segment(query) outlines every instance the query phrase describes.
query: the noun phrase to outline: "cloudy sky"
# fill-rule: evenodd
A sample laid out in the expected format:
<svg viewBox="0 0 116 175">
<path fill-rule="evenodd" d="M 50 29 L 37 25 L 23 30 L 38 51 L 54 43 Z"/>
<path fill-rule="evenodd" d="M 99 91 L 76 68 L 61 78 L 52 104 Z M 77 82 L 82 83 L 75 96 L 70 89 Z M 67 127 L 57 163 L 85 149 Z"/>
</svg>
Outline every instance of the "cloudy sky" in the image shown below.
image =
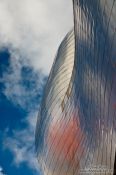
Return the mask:
<svg viewBox="0 0 116 175">
<path fill-rule="evenodd" d="M 0 0 L 0 175 L 26 175 L 24 174 L 33 175 L 40 175 L 41 173 L 38 168 L 38 166 L 34 150 L 34 134 L 37 115 L 39 107 L 42 97 L 44 87 L 53 61 L 58 47 L 61 41 L 66 34 L 73 26 L 72 4 L 72 0 L 4 0 Z"/>
</svg>

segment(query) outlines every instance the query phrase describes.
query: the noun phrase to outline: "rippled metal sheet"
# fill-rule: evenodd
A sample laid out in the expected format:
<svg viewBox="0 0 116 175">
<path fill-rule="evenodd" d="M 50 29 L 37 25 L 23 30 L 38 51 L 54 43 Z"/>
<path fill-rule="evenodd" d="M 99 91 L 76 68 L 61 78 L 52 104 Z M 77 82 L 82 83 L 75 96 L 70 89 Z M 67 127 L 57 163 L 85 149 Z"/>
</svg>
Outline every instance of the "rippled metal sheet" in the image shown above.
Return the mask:
<svg viewBox="0 0 116 175">
<path fill-rule="evenodd" d="M 65 124 L 69 121 L 66 119 L 63 123 L 64 113 L 64 105 L 65 107 L 64 100 L 65 95 L 66 93 L 69 97 L 70 91 L 69 86 L 73 70 L 74 62 L 74 48 L 75 50 L 74 41 L 74 32 L 72 29 L 72 31 L 68 33 L 62 42 L 58 50 L 48 81 L 45 90 L 45 92 L 41 107 L 39 114 L 38 119 L 36 130 L 36 147 L 39 163 L 45 175 L 48 174 L 58 174 L 60 170 L 59 167 L 63 165 L 63 169 L 65 169 L 61 171 L 61 175 L 65 171 L 68 165 L 66 161 L 64 165 L 63 164 L 63 159 L 59 156 L 63 156 L 60 150 L 64 144 L 64 140 L 60 139 L 61 136 L 62 138 L 62 133 L 67 124 Z M 64 136 L 65 138 L 67 134 L 64 131 Z M 58 147 L 57 149 L 58 142 L 60 142 Z M 61 126 L 61 124 L 63 125 L 65 126 Z M 58 134 L 58 130 L 60 131 Z"/>
<path fill-rule="evenodd" d="M 75 55 L 75 71 L 74 84 L 75 88 L 74 97 L 75 101 L 76 109 L 78 108 L 78 115 L 81 127 L 84 133 L 86 138 L 84 143 L 82 143 L 84 151 L 80 158 L 81 169 L 87 173 L 91 167 L 93 170 L 93 174 L 97 173 L 98 174 L 113 174 L 114 161 L 116 145 L 116 107 L 115 109 L 116 100 L 116 41 L 115 35 L 116 29 L 116 2 L 113 0 L 93 0 L 74 0 L 75 29 L 76 44 Z"/>
<path fill-rule="evenodd" d="M 45 95 L 42 104 L 38 119 L 36 131 L 36 147 L 39 163 L 42 168 L 45 175 L 76 175 L 81 174 L 104 175 L 113 175 L 116 146 L 116 0 L 73 0 L 74 14 L 74 32 L 72 31 L 66 36 L 60 46 L 50 74 L 48 82 L 45 91 Z"/>
</svg>

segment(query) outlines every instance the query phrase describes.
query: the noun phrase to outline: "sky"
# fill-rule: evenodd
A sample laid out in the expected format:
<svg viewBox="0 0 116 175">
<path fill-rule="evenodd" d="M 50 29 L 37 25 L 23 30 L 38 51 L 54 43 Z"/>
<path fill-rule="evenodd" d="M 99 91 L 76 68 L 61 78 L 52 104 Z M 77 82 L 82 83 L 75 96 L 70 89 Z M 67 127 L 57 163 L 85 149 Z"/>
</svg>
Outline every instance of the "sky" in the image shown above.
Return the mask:
<svg viewBox="0 0 116 175">
<path fill-rule="evenodd" d="M 40 172 L 36 156 L 34 144 L 34 138 L 35 128 L 38 112 L 41 102 L 42 97 L 44 92 L 44 88 L 55 56 L 59 45 L 66 34 L 73 26 L 73 22 L 72 1 L 70 0 L 4 0 L 0 0 L 0 175 L 42 175 L 42 172 Z"/>
</svg>

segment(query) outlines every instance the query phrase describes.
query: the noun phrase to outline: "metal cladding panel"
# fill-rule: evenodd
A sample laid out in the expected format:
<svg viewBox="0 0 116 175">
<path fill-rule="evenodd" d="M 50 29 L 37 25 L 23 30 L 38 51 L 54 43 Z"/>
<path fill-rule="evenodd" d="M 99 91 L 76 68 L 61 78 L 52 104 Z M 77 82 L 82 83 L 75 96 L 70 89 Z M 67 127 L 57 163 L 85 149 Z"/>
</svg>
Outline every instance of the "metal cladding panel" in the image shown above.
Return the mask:
<svg viewBox="0 0 116 175">
<path fill-rule="evenodd" d="M 116 0 L 73 0 L 74 14 L 74 31 L 69 32 L 62 42 L 58 50 L 50 75 L 45 89 L 45 93 L 39 114 L 36 130 L 36 147 L 39 163 L 45 175 L 78 175 L 82 174 L 87 175 L 87 174 L 98 175 L 113 175 L 116 146 L 116 47 Z"/>
<path fill-rule="evenodd" d="M 78 109 L 78 115 L 80 123 L 81 128 L 84 133 L 86 138 L 84 143 L 82 143 L 84 150 L 83 154 L 79 157 L 81 169 L 86 175 L 90 169 L 94 175 L 96 173 L 100 175 L 105 174 L 113 174 L 114 161 L 115 157 L 116 145 L 116 87 L 116 38 L 115 34 L 116 30 L 116 1 L 112 0 L 93 0 L 74 0 L 75 42 L 76 40 L 75 57 L 75 62 L 74 67 L 75 71 L 74 80 L 74 92 L 75 108 Z"/>
<path fill-rule="evenodd" d="M 58 172 L 56 164 L 57 160 L 60 167 L 61 164 L 62 166 L 62 160 L 60 157 L 60 151 L 62 143 L 60 145 L 58 149 L 57 148 L 57 141 L 58 143 L 61 135 L 61 133 L 57 133 L 57 131 L 61 128 L 62 128 L 60 132 L 65 129 L 61 125 L 63 122 L 65 127 L 66 123 L 62 121 L 64 117 L 63 111 L 64 105 L 63 101 L 66 93 L 68 92 L 69 94 L 69 89 L 68 89 L 70 82 L 73 70 L 74 62 L 74 47 L 75 49 L 74 42 L 74 33 L 73 29 L 72 31 L 68 33 L 62 42 L 58 50 L 48 81 L 45 90 L 45 94 L 42 103 L 38 118 L 36 130 L 36 140 L 35 138 L 37 154 L 39 162 L 43 170 L 44 174 L 52 174 L 57 171 Z M 65 172 L 65 170 L 68 165 L 69 164 L 65 163 L 65 166 L 63 171 Z M 58 154 L 54 157 L 55 150 Z M 54 140 L 55 135 L 58 137 Z"/>
</svg>

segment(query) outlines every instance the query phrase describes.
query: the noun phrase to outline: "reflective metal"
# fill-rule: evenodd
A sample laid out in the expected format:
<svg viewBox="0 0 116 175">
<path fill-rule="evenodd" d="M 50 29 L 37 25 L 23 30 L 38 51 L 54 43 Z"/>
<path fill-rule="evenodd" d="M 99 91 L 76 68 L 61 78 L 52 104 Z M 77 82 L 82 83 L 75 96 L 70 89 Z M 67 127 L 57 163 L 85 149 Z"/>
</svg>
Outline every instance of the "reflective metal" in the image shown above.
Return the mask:
<svg viewBox="0 0 116 175">
<path fill-rule="evenodd" d="M 74 31 L 69 32 L 62 42 L 58 50 L 50 75 L 45 89 L 45 93 L 39 114 L 36 130 L 36 147 L 39 164 L 45 175 L 76 175 L 81 174 L 104 175 L 113 175 L 116 146 L 116 47 L 116 0 L 73 0 L 74 16 Z"/>
</svg>

